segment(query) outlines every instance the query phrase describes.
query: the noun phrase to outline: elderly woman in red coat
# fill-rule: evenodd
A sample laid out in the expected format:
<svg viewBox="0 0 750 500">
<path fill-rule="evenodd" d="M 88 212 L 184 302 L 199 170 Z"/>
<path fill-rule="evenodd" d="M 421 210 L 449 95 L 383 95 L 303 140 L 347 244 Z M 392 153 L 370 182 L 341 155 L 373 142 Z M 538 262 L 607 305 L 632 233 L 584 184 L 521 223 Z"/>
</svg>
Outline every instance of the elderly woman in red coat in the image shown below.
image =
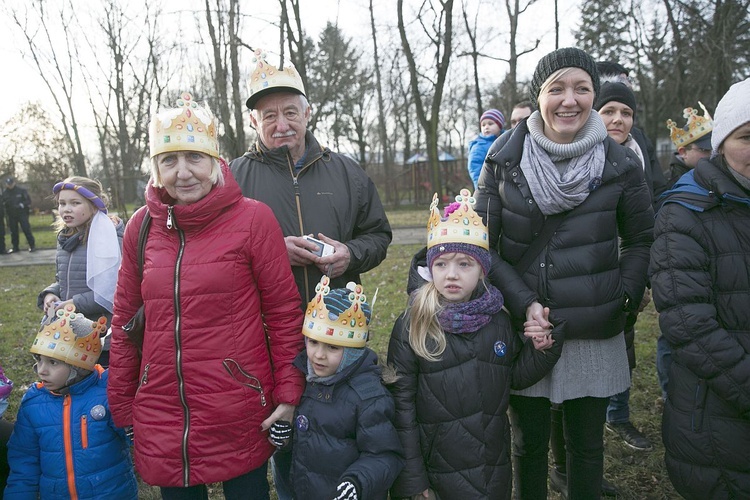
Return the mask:
<svg viewBox="0 0 750 500">
<path fill-rule="evenodd" d="M 267 205 L 243 197 L 225 162 L 219 158 L 216 125 L 209 110 L 196 104 L 189 94 L 182 94 L 175 107 L 154 115 L 150 128 L 151 179 L 146 190 L 146 206 L 135 213 L 126 229 L 115 300 L 108 395 L 115 424 L 133 429 L 136 469 L 147 484 L 160 486 L 164 499 L 206 498 L 206 483 L 223 482 L 225 498 L 269 498 L 266 464 L 273 451 L 266 430 L 277 420 L 291 421 L 305 382 L 291 363 L 302 347 L 300 301 L 278 223 Z M 141 356 L 137 345 L 122 328 L 145 303 L 145 327 Z M 147 232 L 142 273 L 138 260 L 139 233 L 147 215 L 152 219 Z"/>
</svg>

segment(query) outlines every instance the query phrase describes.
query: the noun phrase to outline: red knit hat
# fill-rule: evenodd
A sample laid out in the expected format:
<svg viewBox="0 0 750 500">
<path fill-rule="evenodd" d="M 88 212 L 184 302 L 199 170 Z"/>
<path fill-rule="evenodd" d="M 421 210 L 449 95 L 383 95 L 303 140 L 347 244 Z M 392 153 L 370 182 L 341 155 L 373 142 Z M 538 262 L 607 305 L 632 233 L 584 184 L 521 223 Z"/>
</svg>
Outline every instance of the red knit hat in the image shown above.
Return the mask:
<svg viewBox="0 0 750 500">
<path fill-rule="evenodd" d="M 488 109 L 481 115 L 480 119 L 480 123 L 486 119 L 489 119 L 493 121 L 498 125 L 501 130 L 505 127 L 505 120 L 504 116 L 500 110 L 494 109 Z"/>
</svg>

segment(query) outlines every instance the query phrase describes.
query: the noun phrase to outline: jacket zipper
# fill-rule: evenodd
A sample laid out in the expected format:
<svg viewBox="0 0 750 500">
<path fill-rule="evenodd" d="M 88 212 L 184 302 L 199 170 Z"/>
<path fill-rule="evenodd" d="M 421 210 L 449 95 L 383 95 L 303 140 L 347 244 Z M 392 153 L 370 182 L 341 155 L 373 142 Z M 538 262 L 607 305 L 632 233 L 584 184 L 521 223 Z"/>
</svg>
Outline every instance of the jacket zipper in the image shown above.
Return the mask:
<svg viewBox="0 0 750 500">
<path fill-rule="evenodd" d="M 71 264 L 73 255 L 72 251 L 69 255 L 69 260 L 66 273 L 67 285 L 67 289 L 65 295 L 65 296 L 62 300 L 66 301 L 70 299 L 70 295 L 71 285 L 70 280 Z"/>
<path fill-rule="evenodd" d="M 175 323 L 174 334 L 176 354 L 176 366 L 180 401 L 182 405 L 184 414 L 184 421 L 182 443 L 183 483 L 184 487 L 188 487 L 190 482 L 190 477 L 188 447 L 188 437 L 190 429 L 190 410 L 187 403 L 184 380 L 184 375 L 182 369 L 181 334 L 180 280 L 181 261 L 184 254 L 185 242 L 185 236 L 183 231 L 177 226 L 173 211 L 174 206 L 170 205 L 168 208 L 168 212 L 166 224 L 168 229 L 176 228 L 178 234 L 180 243 L 176 260 L 173 279 L 174 281 L 173 298 L 175 318 Z"/>
<path fill-rule="evenodd" d="M 317 157 L 309 163 L 303 166 L 295 176 L 294 165 L 291 160 L 291 156 L 288 154 L 288 163 L 293 181 L 296 206 L 299 224 L 300 236 L 305 235 L 304 225 L 302 220 L 301 199 L 301 195 L 298 182 L 299 175 L 307 168 L 321 157 Z M 307 269 L 307 265 L 303 267 L 304 285 L 305 304 L 310 302 L 311 298 L 308 296 L 309 284 L 309 277 Z M 317 234 L 313 236 L 317 238 Z"/>
<path fill-rule="evenodd" d="M 73 460 L 72 438 L 71 431 L 71 407 L 72 403 L 70 394 L 66 394 L 63 399 L 63 436 L 66 472 L 68 488 L 71 500 L 77 500 L 77 492 L 75 482 L 75 476 Z"/>
<path fill-rule="evenodd" d="M 141 377 L 140 382 L 137 389 L 136 394 L 139 392 L 140 388 L 146 385 L 148 380 L 148 372 L 150 367 L 150 363 L 145 366 L 143 374 Z"/>
<path fill-rule="evenodd" d="M 82 442 L 82 446 L 83 450 L 88 448 L 88 444 L 87 421 L 87 417 L 88 416 L 84 415 L 81 418 L 81 430 Z"/>
</svg>

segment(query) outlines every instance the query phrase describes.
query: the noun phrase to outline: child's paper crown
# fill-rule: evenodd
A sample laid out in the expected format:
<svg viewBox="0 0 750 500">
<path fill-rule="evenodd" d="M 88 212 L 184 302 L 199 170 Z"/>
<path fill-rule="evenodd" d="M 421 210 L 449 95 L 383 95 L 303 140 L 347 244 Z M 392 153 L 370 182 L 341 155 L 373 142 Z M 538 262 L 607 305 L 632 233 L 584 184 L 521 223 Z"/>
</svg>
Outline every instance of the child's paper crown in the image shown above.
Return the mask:
<svg viewBox="0 0 750 500">
<path fill-rule="evenodd" d="M 703 111 L 704 116 L 699 116 L 697 109 L 690 107 L 684 109 L 683 115 L 687 120 L 685 127 L 679 128 L 675 122 L 670 119 L 666 122 L 669 129 L 672 142 L 676 148 L 683 147 L 712 132 L 713 128 L 713 123 L 712 118 L 703 104 L 699 100 L 699 104 Z"/>
<path fill-rule="evenodd" d="M 476 201 L 471 195 L 469 190 L 464 187 L 454 199 L 460 204 L 454 211 L 443 218 L 438 208 L 439 199 L 437 193 L 434 194 L 430 209 L 430 215 L 427 226 L 428 232 L 427 245 L 428 249 L 436 245 L 450 243 L 463 243 L 477 246 L 486 250 L 489 250 L 488 233 L 487 228 L 479 215 L 475 212 L 473 207 Z"/>
<path fill-rule="evenodd" d="M 73 304 L 69 304 L 56 311 L 56 319 L 43 327 L 34 340 L 31 349 L 31 353 L 47 356 L 77 367 L 92 371 L 101 353 L 101 337 L 107 330 L 107 321 L 105 317 L 100 317 L 98 321 L 92 321 L 77 313 Z"/>
<path fill-rule="evenodd" d="M 306 310 L 302 332 L 305 336 L 318 341 L 339 346 L 358 348 L 364 347 L 368 338 L 368 327 L 371 316 L 370 307 L 367 303 L 362 285 L 351 282 L 347 284 L 347 289 L 336 290 L 332 292 L 329 286 L 330 282 L 328 276 L 324 275 L 316 286 L 316 295 L 309 303 Z"/>
<path fill-rule="evenodd" d="M 208 107 L 200 106 L 192 99 L 191 93 L 184 92 L 176 102 L 176 108 L 166 109 L 160 112 L 153 111 L 149 130 L 150 156 L 152 158 L 161 153 L 179 151 L 195 151 L 204 153 L 219 159 L 219 149 L 216 123 L 213 115 Z"/>
</svg>

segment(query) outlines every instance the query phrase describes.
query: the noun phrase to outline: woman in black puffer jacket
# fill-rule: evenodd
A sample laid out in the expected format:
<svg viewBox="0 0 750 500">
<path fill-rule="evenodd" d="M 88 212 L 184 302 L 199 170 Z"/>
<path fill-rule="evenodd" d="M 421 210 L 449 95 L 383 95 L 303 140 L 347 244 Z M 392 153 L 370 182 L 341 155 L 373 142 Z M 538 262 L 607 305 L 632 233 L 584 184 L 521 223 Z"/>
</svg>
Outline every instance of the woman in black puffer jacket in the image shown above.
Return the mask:
<svg viewBox="0 0 750 500">
<path fill-rule="evenodd" d="M 662 428 L 668 474 L 676 490 L 687 499 L 719 499 L 750 498 L 750 472 L 748 459 L 750 446 L 750 273 L 750 106 L 750 78 L 732 86 L 719 103 L 715 113 L 712 140 L 714 155 L 710 160 L 701 160 L 694 170 L 684 175 L 666 195 L 657 217 L 649 271 L 662 332 L 673 349 Z"/>
<path fill-rule="evenodd" d="M 569 498 L 598 498 L 601 492 L 603 465 L 603 431 L 608 398 L 629 388 L 630 380 L 623 330 L 627 313 L 636 310 L 644 293 L 653 225 L 653 212 L 643 170 L 635 154 L 609 138 L 602 120 L 591 108 L 600 86 L 595 62 L 583 50 L 565 47 L 549 54 L 539 61 L 532 82 L 532 94 L 540 108 L 508 134 L 501 136 L 490 149 L 478 184 L 477 210 L 488 222 L 490 244 L 502 258 L 495 262 L 489 279 L 503 292 L 512 317 L 520 322 L 525 317 L 543 324 L 538 315 L 544 305 L 566 322 L 566 342 L 559 362 L 548 376 L 532 387 L 511 394 L 510 404 L 514 441 L 513 457 L 515 487 L 520 499 L 547 499 L 548 445 L 550 430 L 550 402 L 563 405 L 567 457 Z M 552 216 L 561 221 L 546 239 L 543 228 Z M 524 259 L 528 250 L 538 245 L 538 255 Z"/>
</svg>

